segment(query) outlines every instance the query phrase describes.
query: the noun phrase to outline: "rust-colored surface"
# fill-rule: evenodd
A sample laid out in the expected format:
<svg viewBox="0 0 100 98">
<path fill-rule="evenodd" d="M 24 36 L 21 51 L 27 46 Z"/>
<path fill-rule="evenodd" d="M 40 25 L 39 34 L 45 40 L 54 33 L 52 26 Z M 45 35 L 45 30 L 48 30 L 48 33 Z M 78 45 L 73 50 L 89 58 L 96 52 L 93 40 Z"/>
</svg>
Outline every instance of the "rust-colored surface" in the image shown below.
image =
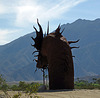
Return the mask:
<svg viewBox="0 0 100 98">
<path fill-rule="evenodd" d="M 33 45 L 38 51 L 39 52 L 38 59 L 35 61 L 37 61 L 37 65 L 35 65 L 39 68 L 44 68 L 48 67 L 49 77 L 49 89 L 73 89 L 74 87 L 74 69 L 72 56 L 71 47 L 70 48 L 69 44 L 78 42 L 80 40 L 76 41 L 72 41 L 68 42 L 64 36 L 62 36 L 62 31 L 60 34 L 60 24 L 58 27 L 55 31 L 55 32 L 48 34 L 48 30 L 47 29 L 47 34 L 44 38 L 43 36 L 43 32 L 41 32 L 42 27 L 40 25 L 38 21 L 37 22 L 39 26 L 40 30 L 39 33 L 36 28 L 34 27 L 36 31 L 37 32 L 38 32 L 38 33 L 35 39 L 38 41 L 36 42 L 35 40 L 35 45 Z M 32 39 L 34 40 L 33 37 Z M 77 46 L 76 48 L 78 48 Z M 44 39 L 41 39 L 42 38 Z M 37 46 L 38 45 L 40 46 Z"/>
</svg>

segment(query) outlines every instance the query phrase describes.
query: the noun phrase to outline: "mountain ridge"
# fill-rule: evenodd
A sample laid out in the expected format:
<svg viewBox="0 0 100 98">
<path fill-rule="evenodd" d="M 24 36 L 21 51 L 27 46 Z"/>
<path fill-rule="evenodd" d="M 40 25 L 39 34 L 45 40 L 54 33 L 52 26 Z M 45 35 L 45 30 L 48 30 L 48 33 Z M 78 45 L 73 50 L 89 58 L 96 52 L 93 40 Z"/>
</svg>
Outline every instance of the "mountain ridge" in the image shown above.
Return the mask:
<svg viewBox="0 0 100 98">
<path fill-rule="evenodd" d="M 63 34 L 67 39 L 68 40 L 75 40 L 80 39 L 80 40 L 77 44 L 73 44 L 70 46 L 81 46 L 79 47 L 81 48 L 72 50 L 73 55 L 75 55 L 75 58 L 73 58 L 74 62 L 75 72 L 75 77 L 91 76 L 96 75 L 100 75 L 100 71 L 99 73 L 100 67 L 100 60 L 99 62 L 100 54 L 100 45 L 99 47 L 100 41 L 100 27 L 99 29 L 100 22 L 100 18 L 99 18 L 92 21 L 90 20 L 79 19 L 72 23 L 63 24 L 61 27 L 61 31 L 64 27 L 65 29 L 63 33 Z M 32 32 L 32 33 L 25 35 L 5 45 L 0 46 L 0 74 L 2 74 L 6 77 L 8 81 L 12 81 L 17 80 L 15 81 L 26 80 L 26 81 L 41 80 L 42 78 L 42 72 L 39 70 L 36 75 L 34 72 L 36 68 L 36 64 L 33 60 L 32 52 L 34 51 L 34 48 L 31 47 L 31 43 L 33 43 L 32 39 L 31 41 L 31 36 L 34 36 L 35 38 L 35 33 Z"/>
</svg>

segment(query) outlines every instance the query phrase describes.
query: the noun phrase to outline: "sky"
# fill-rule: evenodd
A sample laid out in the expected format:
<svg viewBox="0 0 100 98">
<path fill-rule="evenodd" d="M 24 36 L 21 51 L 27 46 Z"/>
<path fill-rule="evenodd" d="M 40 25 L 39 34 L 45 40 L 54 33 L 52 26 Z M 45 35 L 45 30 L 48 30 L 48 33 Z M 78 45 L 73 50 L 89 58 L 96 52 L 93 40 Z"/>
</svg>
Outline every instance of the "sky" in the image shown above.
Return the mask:
<svg viewBox="0 0 100 98">
<path fill-rule="evenodd" d="M 83 19 L 90 20 L 94 20 L 98 18 L 100 18 L 100 0 L 0 0 L 0 45 L 4 45 L 20 37 L 30 33 L 34 31 L 33 26 L 34 25 L 37 29 L 38 27 L 36 22 L 38 17 L 39 21 L 43 28 L 44 33 L 45 32 L 47 28 L 47 24 L 49 20 L 50 29 L 50 33 L 51 32 L 56 29 L 60 22 L 60 24 L 62 24 L 71 23 L 80 18 Z"/>
</svg>

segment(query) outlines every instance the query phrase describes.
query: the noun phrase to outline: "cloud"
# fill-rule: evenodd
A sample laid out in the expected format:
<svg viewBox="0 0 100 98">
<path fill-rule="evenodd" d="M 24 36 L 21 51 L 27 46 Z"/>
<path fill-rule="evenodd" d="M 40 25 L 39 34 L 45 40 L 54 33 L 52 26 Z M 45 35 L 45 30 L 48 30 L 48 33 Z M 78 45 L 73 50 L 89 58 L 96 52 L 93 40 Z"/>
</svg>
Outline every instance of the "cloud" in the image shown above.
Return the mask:
<svg viewBox="0 0 100 98">
<path fill-rule="evenodd" d="M 26 26 L 31 23 L 35 23 L 37 18 L 39 18 L 41 20 L 42 24 L 43 24 L 49 20 L 49 21 L 54 19 L 55 20 L 60 18 L 60 16 L 61 18 L 63 14 L 68 12 L 71 8 L 77 5 L 82 2 L 87 1 L 85 0 L 56 0 L 58 1 L 50 0 L 42 0 L 44 1 L 39 0 L 35 1 L 37 0 L 27 0 L 27 3 L 26 0 L 10 0 L 10 1 L 8 0 L 8 2 L 5 2 L 5 0 L 4 1 L 0 1 L 0 14 L 9 14 L 13 13 L 14 15 L 15 22 L 15 26 L 24 26 L 22 27 Z"/>
<path fill-rule="evenodd" d="M 15 38 L 18 38 L 18 36 L 23 35 L 26 33 L 21 33 L 18 35 L 16 35 L 16 30 L 13 29 L 15 28 L 19 29 L 20 28 L 24 30 L 21 32 L 26 32 L 29 26 L 32 26 L 32 24 L 36 24 L 36 20 L 38 17 L 43 27 L 46 23 L 47 25 L 47 21 L 51 21 L 56 23 L 52 23 L 52 27 L 51 28 L 58 24 L 56 21 L 66 18 L 64 17 L 67 16 L 67 12 L 71 10 L 71 8 L 81 3 L 81 2 L 88 1 L 86 0 L 42 0 L 44 1 L 40 0 L 26 0 L 28 1 L 24 0 L 8 0 L 6 3 L 6 0 L 2 0 L 1 2 L 0 0 L 0 19 L 3 23 L 3 20 L 9 20 L 5 22 L 8 24 L 9 24 L 8 29 L 6 24 L 6 27 L 3 27 L 3 29 L 0 28 L 0 44 L 5 44 L 3 43 L 9 42 Z M 9 29 L 8 30 L 9 26 L 11 26 L 13 27 L 10 27 L 10 31 Z M 2 27 L 2 22 L 1 25 Z M 12 28 L 13 30 L 11 30 Z M 14 35 L 15 33 L 15 37 Z M 8 22 L 10 23 L 7 23 Z"/>
<path fill-rule="evenodd" d="M 20 3 L 20 7 L 19 5 L 16 9 L 17 16 L 16 17 L 16 24 L 19 26 L 24 26 L 30 23 L 36 22 L 37 17 L 38 18 L 40 19 L 42 24 L 43 24 L 49 20 L 54 19 L 56 20 L 57 19 L 61 17 L 63 13 L 67 13 L 67 11 L 68 11 L 73 7 L 77 5 L 82 2 L 87 1 L 85 0 L 58 0 L 58 2 L 53 1 L 52 3 L 51 1 L 44 3 L 46 2 L 42 2 L 45 4 L 41 4 L 37 3 L 40 1 L 37 2 L 33 0 L 29 0 L 28 2 L 21 0 Z"/>
<path fill-rule="evenodd" d="M 33 2 L 30 0 L 27 2 L 20 2 L 20 6 L 17 6 L 16 9 L 16 22 L 17 26 L 25 26 L 26 24 L 26 26 L 30 23 L 34 22 L 35 19 L 36 21 L 36 17 L 37 19 L 40 15 L 40 12 L 42 15 L 44 8 L 43 10 L 43 6 L 39 5 L 38 5 L 34 2 Z"/>
<path fill-rule="evenodd" d="M 4 29 L 0 29 L 0 45 L 2 45 L 8 43 L 16 38 L 12 37 L 14 38 L 10 37 L 12 36 L 19 32 L 19 30 L 14 30 Z"/>
<path fill-rule="evenodd" d="M 5 12 L 5 8 L 0 2 L 0 14 L 6 13 Z"/>
<path fill-rule="evenodd" d="M 12 4 L 11 1 L 8 0 L 7 3 L 5 0 L 1 0 L 3 1 L 0 1 L 0 14 L 6 15 L 5 14 L 15 13 L 15 10 L 16 4 L 13 0 Z"/>
<path fill-rule="evenodd" d="M 1 45 L 8 42 L 6 38 L 8 33 L 10 32 L 8 30 L 4 30 L 0 29 L 0 45 Z"/>
</svg>

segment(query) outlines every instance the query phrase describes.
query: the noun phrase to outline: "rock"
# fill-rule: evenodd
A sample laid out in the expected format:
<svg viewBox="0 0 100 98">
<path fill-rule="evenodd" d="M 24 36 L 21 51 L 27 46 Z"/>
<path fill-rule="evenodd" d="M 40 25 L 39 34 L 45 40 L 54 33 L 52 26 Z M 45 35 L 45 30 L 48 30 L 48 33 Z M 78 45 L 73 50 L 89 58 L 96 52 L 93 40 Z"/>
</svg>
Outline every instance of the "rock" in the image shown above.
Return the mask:
<svg viewBox="0 0 100 98">
<path fill-rule="evenodd" d="M 48 89 L 46 87 L 45 85 L 41 85 L 38 90 L 38 92 L 42 92 Z"/>
</svg>

